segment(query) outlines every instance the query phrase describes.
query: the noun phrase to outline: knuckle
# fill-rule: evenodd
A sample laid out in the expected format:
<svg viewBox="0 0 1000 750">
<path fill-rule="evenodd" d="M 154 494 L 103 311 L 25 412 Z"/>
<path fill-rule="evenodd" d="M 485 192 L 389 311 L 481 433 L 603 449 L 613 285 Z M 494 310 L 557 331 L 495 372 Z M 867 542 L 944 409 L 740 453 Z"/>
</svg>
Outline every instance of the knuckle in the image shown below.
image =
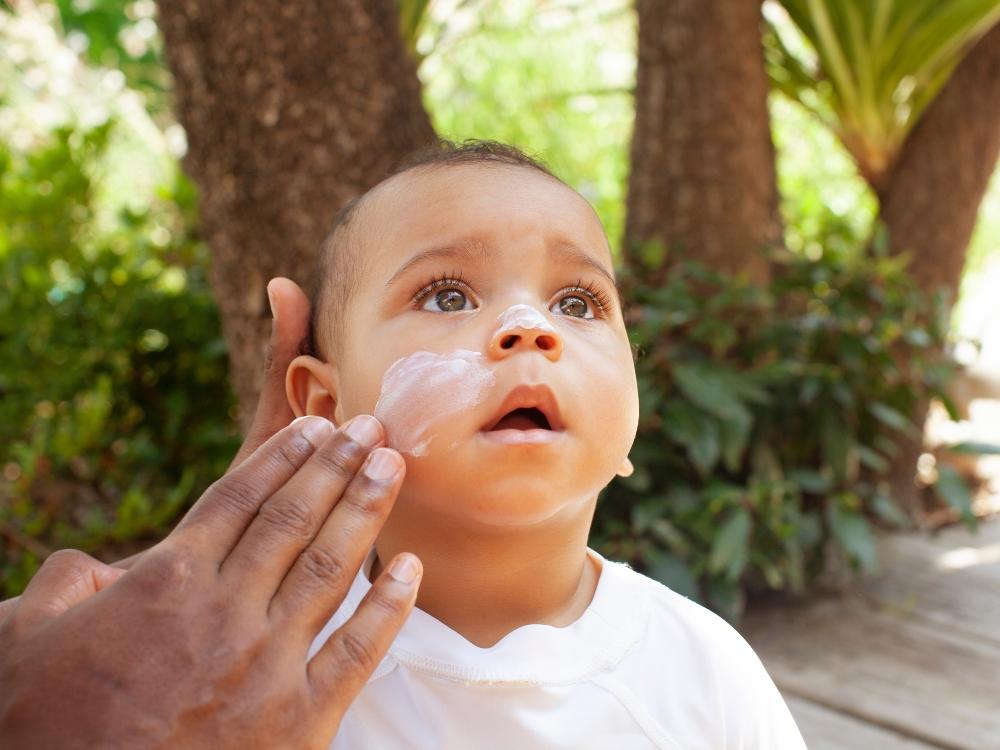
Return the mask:
<svg viewBox="0 0 1000 750">
<path fill-rule="evenodd" d="M 379 662 L 374 644 L 366 637 L 350 632 L 346 632 L 339 639 L 340 649 L 349 664 L 359 667 L 367 672 L 373 671 Z"/>
<path fill-rule="evenodd" d="M 362 515 L 370 517 L 380 517 L 388 514 L 392 503 L 389 487 L 372 482 L 366 482 L 363 486 L 354 488 L 345 496 L 344 500 L 351 509 Z"/>
<path fill-rule="evenodd" d="M 273 460 L 278 464 L 278 469 L 283 472 L 290 470 L 297 471 L 314 449 L 311 443 L 300 434 L 295 434 L 291 439 L 279 443 L 276 447 Z"/>
<path fill-rule="evenodd" d="M 145 588 L 159 593 L 170 592 L 182 593 L 188 588 L 195 571 L 195 560 L 191 553 L 185 549 L 174 547 L 166 547 L 156 551 L 152 563 L 137 568 L 136 573 L 143 583 Z"/>
<path fill-rule="evenodd" d="M 373 588 L 373 592 L 369 600 L 369 603 L 380 610 L 391 619 L 397 619 L 402 615 L 404 608 L 403 603 Z"/>
<path fill-rule="evenodd" d="M 323 584 L 329 586 L 334 585 L 344 579 L 346 570 L 344 565 L 336 556 L 321 548 L 310 546 L 301 554 L 301 562 L 304 570 L 310 577 Z"/>
<path fill-rule="evenodd" d="M 314 514 L 309 505 L 300 498 L 276 496 L 263 505 L 259 513 L 259 518 L 284 533 L 297 538 L 311 538 L 313 530 L 317 525 L 314 519 Z"/>
<path fill-rule="evenodd" d="M 350 479 L 356 471 L 357 455 L 357 446 L 348 440 L 333 440 L 329 449 L 317 452 L 316 459 L 324 471 L 344 479 Z"/>
<path fill-rule="evenodd" d="M 80 550 L 67 548 L 54 551 L 46 558 L 43 567 L 55 568 L 76 569 L 84 567 L 93 559 Z"/>
<path fill-rule="evenodd" d="M 222 478 L 213 485 L 211 491 L 218 500 L 220 506 L 235 515 L 242 518 L 256 513 L 258 502 L 255 496 L 256 492 L 251 484 L 235 475 L 231 475 Z"/>
</svg>

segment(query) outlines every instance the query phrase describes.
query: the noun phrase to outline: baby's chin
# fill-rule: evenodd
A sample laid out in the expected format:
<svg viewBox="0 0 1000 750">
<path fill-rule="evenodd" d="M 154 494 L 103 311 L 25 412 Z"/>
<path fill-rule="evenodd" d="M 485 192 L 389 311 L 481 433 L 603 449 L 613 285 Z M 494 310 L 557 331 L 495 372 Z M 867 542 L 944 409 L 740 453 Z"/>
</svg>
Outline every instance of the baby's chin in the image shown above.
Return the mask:
<svg viewBox="0 0 1000 750">
<path fill-rule="evenodd" d="M 496 527 L 523 527 L 552 521 L 564 514 L 582 511 L 613 478 L 615 467 L 594 466 L 594 462 L 581 462 L 572 450 L 555 450 L 514 448 L 508 451 L 476 443 L 482 438 L 471 438 L 468 443 L 454 446 L 451 450 L 439 450 L 433 440 L 421 456 L 402 454 L 407 463 L 407 475 L 398 500 L 412 507 L 419 505 L 422 512 L 433 513 L 459 522 Z"/>
</svg>

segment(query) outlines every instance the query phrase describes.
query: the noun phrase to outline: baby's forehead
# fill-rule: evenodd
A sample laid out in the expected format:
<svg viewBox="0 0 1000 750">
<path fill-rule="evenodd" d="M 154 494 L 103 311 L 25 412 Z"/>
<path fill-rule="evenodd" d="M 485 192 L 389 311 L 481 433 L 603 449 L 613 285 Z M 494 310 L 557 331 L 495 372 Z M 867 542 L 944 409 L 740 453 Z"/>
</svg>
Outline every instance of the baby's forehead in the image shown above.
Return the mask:
<svg viewBox="0 0 1000 750">
<path fill-rule="evenodd" d="M 356 228 L 367 259 L 377 265 L 395 261 L 400 262 L 430 246 L 450 243 L 485 246 L 487 250 L 499 251 L 508 243 L 543 241 L 580 247 L 608 268 L 612 268 L 611 251 L 600 220 L 590 204 L 574 190 L 556 178 L 532 167 L 522 165 L 469 163 L 464 164 L 430 165 L 399 174 L 381 184 L 365 197 L 362 217 Z"/>
</svg>

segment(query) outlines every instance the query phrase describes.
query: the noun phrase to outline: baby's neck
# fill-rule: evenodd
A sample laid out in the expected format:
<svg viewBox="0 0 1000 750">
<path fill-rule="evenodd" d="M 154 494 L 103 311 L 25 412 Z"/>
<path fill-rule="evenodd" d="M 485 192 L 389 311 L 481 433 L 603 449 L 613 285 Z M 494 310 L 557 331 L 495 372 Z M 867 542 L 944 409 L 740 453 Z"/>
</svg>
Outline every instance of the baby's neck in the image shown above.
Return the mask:
<svg viewBox="0 0 1000 750">
<path fill-rule="evenodd" d="M 484 648 L 492 646 L 521 625 L 536 623 L 564 627 L 576 621 L 592 601 L 601 572 L 599 565 L 587 553 L 587 541 L 593 510 L 593 504 L 565 523 L 547 525 L 540 529 L 470 534 L 469 528 L 447 529 L 438 521 L 429 524 L 432 528 L 416 527 L 407 519 L 396 515 L 397 506 L 376 543 L 378 554 L 369 577 L 373 581 L 382 570 L 382 563 L 402 551 L 414 552 L 422 560 L 424 570 L 416 605 L 475 645 Z"/>
</svg>

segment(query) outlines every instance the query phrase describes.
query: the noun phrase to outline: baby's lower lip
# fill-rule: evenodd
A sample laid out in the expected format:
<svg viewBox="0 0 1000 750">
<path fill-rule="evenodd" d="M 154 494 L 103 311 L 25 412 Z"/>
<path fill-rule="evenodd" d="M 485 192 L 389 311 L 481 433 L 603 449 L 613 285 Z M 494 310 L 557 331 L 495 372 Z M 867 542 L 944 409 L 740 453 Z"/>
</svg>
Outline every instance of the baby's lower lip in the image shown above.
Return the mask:
<svg viewBox="0 0 1000 750">
<path fill-rule="evenodd" d="M 550 444 L 560 439 L 564 432 L 560 431 L 537 428 L 539 429 L 506 429 L 485 431 L 479 432 L 483 438 L 493 443 L 504 445 L 541 445 Z"/>
</svg>

